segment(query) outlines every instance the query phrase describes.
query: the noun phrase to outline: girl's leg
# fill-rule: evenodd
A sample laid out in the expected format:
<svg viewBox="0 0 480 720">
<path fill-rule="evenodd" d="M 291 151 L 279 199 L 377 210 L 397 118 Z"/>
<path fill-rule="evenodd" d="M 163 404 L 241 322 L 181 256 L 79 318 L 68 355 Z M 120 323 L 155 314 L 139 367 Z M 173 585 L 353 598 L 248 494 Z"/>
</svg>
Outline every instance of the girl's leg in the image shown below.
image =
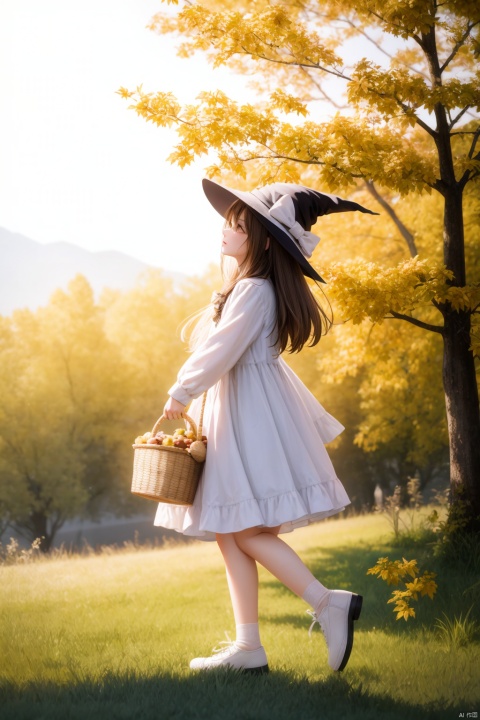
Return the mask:
<svg viewBox="0 0 480 720">
<path fill-rule="evenodd" d="M 216 539 L 223 556 L 226 568 L 227 579 L 234 615 L 236 625 L 258 623 L 258 572 L 255 560 L 240 549 L 235 541 L 233 534 L 217 534 Z"/>
<path fill-rule="evenodd" d="M 235 644 L 239 649 L 252 651 L 261 647 L 258 620 L 258 572 L 256 562 L 239 548 L 232 534 L 217 534 L 217 541 L 224 559 L 228 584 L 236 626 L 236 635 Z"/>
<path fill-rule="evenodd" d="M 293 550 L 278 537 L 279 526 L 275 528 L 253 528 L 240 533 L 224 534 L 217 534 L 216 539 L 225 561 L 227 578 L 236 625 L 236 644 L 244 649 L 254 649 L 261 646 L 258 625 L 258 573 L 256 563 L 256 559 L 285 585 L 312 606 L 315 612 L 320 613 L 328 599 L 329 592 L 312 574 Z M 240 543 L 245 543 L 246 547 L 242 548 Z"/>
<path fill-rule="evenodd" d="M 225 562 L 227 578 L 236 625 L 236 638 L 235 643 L 228 644 L 222 652 L 216 651 L 211 657 L 203 658 L 196 658 L 190 662 L 190 667 L 195 670 L 205 670 L 225 666 L 245 671 L 259 673 L 268 672 L 268 665 L 265 651 L 261 644 L 258 623 L 258 572 L 255 560 L 241 550 L 236 543 L 233 534 L 217 534 L 216 538 Z"/>
<path fill-rule="evenodd" d="M 287 587 L 299 596 L 305 599 L 314 608 L 315 612 L 320 612 L 328 601 L 329 591 L 318 581 L 291 547 L 278 537 L 278 528 L 252 528 L 233 534 L 236 546 L 252 559 L 261 564 Z"/>
<path fill-rule="evenodd" d="M 317 581 L 296 553 L 278 537 L 278 528 L 251 528 L 242 532 L 217 535 L 217 541 L 225 561 L 228 582 L 237 629 L 237 639 L 234 644 L 215 657 L 194 659 L 189 666 L 193 669 L 202 670 L 223 665 L 255 672 L 268 672 L 267 659 L 258 634 L 258 577 L 256 561 L 260 563 L 290 589 L 313 607 L 315 620 L 319 621 L 329 646 L 329 664 L 335 670 L 343 670 L 349 658 L 353 642 L 353 621 L 359 618 L 362 601 L 361 597 L 345 591 L 330 591 Z"/>
<path fill-rule="evenodd" d="M 359 619 L 362 603 L 362 597 L 343 590 L 329 590 L 319 583 L 291 547 L 282 541 L 275 532 L 266 532 L 264 528 L 251 528 L 234 534 L 236 544 L 246 554 L 261 564 L 290 589 L 313 607 L 314 622 L 319 622 L 325 636 L 329 651 L 329 663 L 333 670 L 342 670 L 348 661 L 353 646 L 353 621 Z"/>
</svg>

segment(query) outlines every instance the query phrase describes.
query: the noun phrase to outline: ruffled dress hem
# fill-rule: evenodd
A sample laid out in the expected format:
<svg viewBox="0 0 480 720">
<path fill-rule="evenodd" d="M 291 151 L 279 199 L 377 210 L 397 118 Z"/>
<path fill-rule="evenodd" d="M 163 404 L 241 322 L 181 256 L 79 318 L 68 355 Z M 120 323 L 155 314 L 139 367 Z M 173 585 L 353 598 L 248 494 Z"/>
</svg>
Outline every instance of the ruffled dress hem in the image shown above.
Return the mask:
<svg viewBox="0 0 480 720">
<path fill-rule="evenodd" d="M 167 527 L 185 535 L 208 541 L 215 540 L 215 534 L 237 532 L 252 527 L 280 527 L 280 533 L 285 533 L 341 512 L 351 502 L 338 479 L 334 478 L 328 485 L 328 491 L 325 485 L 316 483 L 309 486 L 270 497 L 260 499 L 250 498 L 233 504 L 220 506 L 208 505 L 188 507 L 174 504 L 160 503 L 157 510 L 154 525 Z"/>
</svg>

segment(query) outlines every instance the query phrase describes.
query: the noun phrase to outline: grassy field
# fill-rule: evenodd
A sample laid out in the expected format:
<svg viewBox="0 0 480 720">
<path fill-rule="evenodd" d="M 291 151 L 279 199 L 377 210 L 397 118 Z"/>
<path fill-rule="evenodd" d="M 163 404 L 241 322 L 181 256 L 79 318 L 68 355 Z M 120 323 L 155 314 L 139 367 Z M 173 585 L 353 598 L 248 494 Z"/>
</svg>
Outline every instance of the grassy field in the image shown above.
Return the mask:
<svg viewBox="0 0 480 720">
<path fill-rule="evenodd" d="M 164 719 L 181 720 L 305 720 L 343 718 L 367 719 L 458 718 L 460 713 L 480 712 L 480 645 L 473 635 L 463 643 L 457 631 L 471 605 L 470 620 L 479 618 L 478 575 L 464 571 L 440 569 L 429 551 L 391 545 L 392 535 L 384 517 L 366 515 L 321 523 L 284 536 L 326 586 L 353 590 L 364 595 L 364 610 L 356 626 L 355 643 L 350 662 L 341 674 L 328 669 L 326 645 L 318 629 L 309 640 L 307 606 L 261 569 L 260 613 L 262 641 L 267 650 L 271 674 L 254 678 L 230 672 L 196 675 L 187 668 L 191 657 L 208 653 L 228 633 L 234 638 L 234 626 L 220 554 L 215 544 L 195 543 L 154 550 L 141 550 L 34 562 L 30 564 L 0 567 L 0 709 L 2 720 Z M 438 593 L 433 601 L 426 597 L 416 604 L 417 619 L 397 622 L 388 601 L 391 591 L 384 582 L 365 573 L 385 554 L 392 559 L 418 558 L 421 569 L 438 571 Z M 454 623 L 450 635 L 434 629 L 437 618 Z"/>
</svg>

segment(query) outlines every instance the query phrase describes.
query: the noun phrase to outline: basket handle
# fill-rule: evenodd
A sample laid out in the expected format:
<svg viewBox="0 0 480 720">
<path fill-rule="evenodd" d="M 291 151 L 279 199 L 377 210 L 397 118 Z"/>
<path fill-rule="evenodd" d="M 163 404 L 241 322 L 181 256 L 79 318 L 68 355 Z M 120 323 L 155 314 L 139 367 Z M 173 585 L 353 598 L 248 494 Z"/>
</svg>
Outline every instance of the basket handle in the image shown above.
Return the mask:
<svg viewBox="0 0 480 720">
<path fill-rule="evenodd" d="M 190 425 L 195 435 L 197 440 L 202 440 L 203 422 L 203 418 L 206 399 L 207 391 L 205 391 L 202 398 L 202 402 L 199 420 L 198 429 L 193 419 L 185 413 L 182 414 L 183 419 L 187 421 Z M 156 436 L 155 435 L 163 419 L 165 419 L 163 413 L 162 415 L 155 424 L 152 430 L 152 436 Z"/>
<path fill-rule="evenodd" d="M 182 417 L 186 421 L 189 423 L 196 437 L 197 435 L 197 427 L 193 419 L 188 416 L 185 412 Z M 157 421 L 154 426 L 152 430 L 152 438 L 156 435 L 161 423 L 165 418 L 163 414 Z"/>
<path fill-rule="evenodd" d="M 203 419 L 205 404 L 206 402 L 207 392 L 206 390 L 203 394 L 200 414 L 198 428 L 197 436 L 197 440 L 201 440 L 202 439 L 203 429 Z"/>
</svg>

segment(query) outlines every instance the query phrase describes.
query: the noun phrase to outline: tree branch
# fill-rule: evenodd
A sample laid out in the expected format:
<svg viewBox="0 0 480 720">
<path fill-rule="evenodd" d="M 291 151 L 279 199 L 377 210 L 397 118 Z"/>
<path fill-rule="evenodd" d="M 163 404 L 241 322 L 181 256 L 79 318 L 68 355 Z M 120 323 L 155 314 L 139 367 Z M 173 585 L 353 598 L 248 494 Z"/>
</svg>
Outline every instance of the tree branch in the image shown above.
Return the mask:
<svg viewBox="0 0 480 720">
<path fill-rule="evenodd" d="M 463 190 L 468 182 L 474 179 L 479 175 L 479 171 L 475 170 L 467 169 L 461 178 L 458 182 L 460 189 Z M 468 155 L 469 159 L 473 159 L 480 162 L 480 152 L 473 158 L 473 152 L 475 151 L 476 145 L 480 136 L 480 126 L 475 132 L 471 147 Z"/>
<path fill-rule="evenodd" d="M 464 114 L 469 110 L 471 106 L 467 106 L 460 111 L 456 117 L 452 120 L 450 116 L 449 115 L 450 122 L 449 127 L 450 131 L 457 123 Z"/>
<path fill-rule="evenodd" d="M 378 13 L 370 9 L 369 12 L 372 15 L 385 25 L 390 25 L 395 28 L 399 30 L 400 32 L 404 32 L 405 28 L 402 26 L 389 20 L 388 21 Z M 417 36 L 411 36 L 415 39 L 417 39 Z"/>
<path fill-rule="evenodd" d="M 402 222 L 392 207 L 377 190 L 372 180 L 366 181 L 365 182 L 368 191 L 387 213 L 393 221 L 402 236 L 406 242 L 410 253 L 412 257 L 415 257 L 418 253 L 413 235 Z"/>
<path fill-rule="evenodd" d="M 444 331 L 444 327 L 426 323 L 410 316 L 395 312 L 391 310 L 390 312 L 392 317 L 386 316 L 385 320 L 386 319 L 398 319 L 406 321 L 416 326 L 429 331 L 438 333 L 443 335 Z"/>
<path fill-rule="evenodd" d="M 474 136 L 475 135 L 477 131 L 456 131 L 451 133 L 451 136 L 464 135 L 470 135 Z"/>
<path fill-rule="evenodd" d="M 461 47 L 464 45 L 466 40 L 470 34 L 472 29 L 480 23 L 478 21 L 470 24 L 467 21 L 467 27 L 462 37 L 458 40 L 449 56 L 448 57 L 440 68 L 440 73 L 442 74 L 456 55 Z"/>
<path fill-rule="evenodd" d="M 370 36 L 363 30 L 357 26 L 352 21 L 347 18 L 340 18 L 340 21 L 346 23 L 364 37 L 370 42 L 381 52 L 390 59 L 396 57 L 384 49 L 380 42 L 376 40 Z M 415 68 L 415 67 L 404 62 L 399 63 L 413 72 L 418 74 L 424 77 L 425 79 L 429 79 L 428 74 L 422 71 Z"/>
<path fill-rule="evenodd" d="M 346 109 L 349 105 L 341 105 L 335 102 L 332 98 L 328 96 L 319 82 L 315 78 L 314 79 L 306 67 L 299 67 L 300 71 L 306 76 L 307 76 L 309 80 L 317 89 L 322 95 L 324 100 L 328 102 L 337 109 Z"/>
<path fill-rule="evenodd" d="M 310 61 L 310 63 L 303 63 L 296 60 L 290 61 L 277 59 L 258 53 L 253 53 L 242 48 L 245 55 L 252 57 L 256 57 L 265 61 L 283 65 L 292 66 L 303 68 L 316 69 L 344 80 L 350 81 L 352 79 L 341 72 L 334 70 L 330 70 L 317 63 Z"/>
<path fill-rule="evenodd" d="M 52 525 L 51 523 L 50 533 L 52 537 L 55 536 L 58 531 L 65 523 L 67 518 L 59 514 L 57 514 L 57 516 L 55 520 L 51 520 Z"/>
<path fill-rule="evenodd" d="M 475 176 L 471 174 L 471 170 L 466 170 L 458 182 L 458 185 L 461 191 L 463 191 L 468 182 Z"/>
<path fill-rule="evenodd" d="M 469 159 L 472 159 L 473 155 L 475 151 L 476 145 L 480 136 L 480 125 L 476 130 L 473 137 L 471 146 L 468 155 Z"/>
<path fill-rule="evenodd" d="M 418 125 L 423 129 L 433 138 L 437 137 L 437 132 L 426 123 L 414 113 L 415 120 Z M 408 114 L 411 110 L 408 105 L 406 105 L 399 97 L 393 96 L 398 105 L 401 107 L 405 114 Z"/>
<path fill-rule="evenodd" d="M 297 163 L 312 165 L 325 165 L 326 163 L 322 161 L 312 159 L 304 160 L 290 156 L 273 153 L 269 155 L 264 155 L 256 154 L 249 157 L 241 157 L 235 153 L 233 153 L 236 160 L 243 162 L 248 162 L 261 159 L 272 160 L 285 160 Z M 346 171 L 334 164 L 329 165 L 338 172 L 345 174 Z M 354 178 L 363 179 L 362 174 L 349 173 L 350 177 Z M 269 150 L 268 146 L 263 145 Z"/>
<path fill-rule="evenodd" d="M 438 179 L 433 183 L 429 183 L 429 186 L 443 196 L 445 196 L 445 195 L 448 190 L 448 189 L 444 181 L 440 179 Z"/>
<path fill-rule="evenodd" d="M 478 114 L 475 113 L 471 110 L 473 109 L 469 109 L 466 114 L 468 115 L 475 120 L 478 120 Z"/>
</svg>

